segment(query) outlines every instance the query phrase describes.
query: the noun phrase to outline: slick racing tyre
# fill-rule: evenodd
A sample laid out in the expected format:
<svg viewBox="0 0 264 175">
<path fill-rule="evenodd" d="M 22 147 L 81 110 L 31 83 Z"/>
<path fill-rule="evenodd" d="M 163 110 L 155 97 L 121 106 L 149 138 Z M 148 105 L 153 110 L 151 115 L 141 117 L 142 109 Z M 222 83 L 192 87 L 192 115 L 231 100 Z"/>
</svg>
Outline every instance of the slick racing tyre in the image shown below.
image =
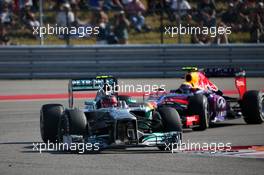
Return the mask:
<svg viewBox="0 0 264 175">
<path fill-rule="evenodd" d="M 182 124 L 181 119 L 178 113 L 175 109 L 170 107 L 163 106 L 159 108 L 158 111 L 162 119 L 163 129 L 164 132 L 176 131 L 181 132 L 182 130 Z"/>
<path fill-rule="evenodd" d="M 163 124 L 161 116 L 159 112 L 158 111 L 154 111 L 152 115 L 151 128 L 152 132 L 162 132 L 163 130 Z"/>
<path fill-rule="evenodd" d="M 190 97 L 189 102 L 188 108 L 190 116 L 191 115 L 199 115 L 200 119 L 200 123 L 199 126 L 193 128 L 193 130 L 197 131 L 201 131 L 206 130 L 209 126 L 209 107 L 207 97 L 201 94 L 197 94 L 195 95 Z"/>
<path fill-rule="evenodd" d="M 61 117 L 63 113 L 64 109 L 62 105 L 58 104 L 45 104 L 47 105 L 43 105 L 40 112 L 40 130 L 42 139 L 46 144 L 49 140 L 49 142 L 57 142 L 58 128 L 58 124 Z"/>
<path fill-rule="evenodd" d="M 264 111 L 263 113 L 264 107 L 264 96 L 261 92 L 252 90 L 253 91 L 248 91 L 243 95 L 241 107 L 242 107 L 242 113 L 244 117 L 245 122 L 248 124 L 260 124 L 264 122 Z"/>
<path fill-rule="evenodd" d="M 78 109 L 70 109 L 65 112 L 67 118 L 69 129 L 69 134 L 74 135 L 83 135 L 87 133 L 87 119 L 83 111 L 82 111 Z"/>
<path fill-rule="evenodd" d="M 181 119 L 178 113 L 175 109 L 170 107 L 163 106 L 159 108 L 158 111 L 162 119 L 163 131 L 163 132 L 167 132 L 174 131 L 182 132 L 182 124 Z M 166 150 L 166 146 L 165 145 L 163 146 L 158 146 L 159 150 L 164 151 Z M 180 139 L 181 141 L 181 138 Z"/>
</svg>

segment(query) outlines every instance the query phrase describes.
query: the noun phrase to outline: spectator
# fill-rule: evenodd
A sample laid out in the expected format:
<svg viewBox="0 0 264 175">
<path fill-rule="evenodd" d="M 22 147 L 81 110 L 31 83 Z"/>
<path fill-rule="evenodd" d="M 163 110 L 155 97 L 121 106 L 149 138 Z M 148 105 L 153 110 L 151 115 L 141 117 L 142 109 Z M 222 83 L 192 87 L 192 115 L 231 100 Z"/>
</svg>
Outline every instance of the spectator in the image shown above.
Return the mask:
<svg viewBox="0 0 264 175">
<path fill-rule="evenodd" d="M 251 42 L 257 43 L 262 42 L 263 42 L 264 24 L 262 23 L 263 21 L 264 20 L 260 18 L 263 18 L 263 4 L 259 3 L 254 3 L 254 6 L 252 3 L 252 7 L 253 9 L 249 16 L 250 20 L 250 38 Z"/>
<path fill-rule="evenodd" d="M 121 0 L 104 0 L 103 8 L 105 11 L 114 10 L 122 10 L 124 9 L 123 4 L 119 1 Z"/>
<path fill-rule="evenodd" d="M 110 25 L 109 28 L 109 32 L 107 36 L 107 43 L 110 44 L 118 44 L 118 43 L 122 44 L 123 43 L 119 42 L 114 30 L 114 27 Z M 128 41 L 125 42 L 128 43 Z"/>
<path fill-rule="evenodd" d="M 245 1 L 244 0 L 242 4 L 243 5 L 236 7 L 241 9 L 237 9 L 238 11 L 239 20 L 238 23 L 241 24 L 242 28 L 241 26 L 241 31 L 244 31 L 245 32 L 250 30 L 250 20 L 249 15 L 254 12 L 254 8 L 251 8 L 254 6 L 250 1 L 246 0 Z"/>
<path fill-rule="evenodd" d="M 157 12 L 158 12 L 159 15 L 160 13 L 161 12 L 165 12 L 163 13 L 167 14 L 168 18 L 170 21 L 174 21 L 175 19 L 175 15 L 174 17 L 173 12 L 171 8 L 171 0 L 162 0 L 158 2 L 157 2 L 155 7 Z"/>
<path fill-rule="evenodd" d="M 146 9 L 143 3 L 139 0 L 122 0 L 123 4 L 124 4 L 125 10 L 128 15 L 131 22 L 133 26 L 137 32 L 141 32 L 142 30 L 149 31 L 150 29 L 150 28 L 145 22 L 145 17 L 143 15 L 144 12 L 146 12 Z"/>
<path fill-rule="evenodd" d="M 262 22 L 261 24 L 261 19 L 259 15 L 257 13 L 255 17 L 252 21 L 252 25 L 250 31 L 250 38 L 251 42 L 256 43 L 263 42 L 263 38 L 264 28 Z"/>
<path fill-rule="evenodd" d="M 216 6 L 214 0 L 202 0 L 198 2 L 197 7 L 197 8 L 199 12 L 199 13 L 203 14 L 201 13 L 210 13 L 210 11 L 213 11 L 213 15 L 215 15 Z"/>
<path fill-rule="evenodd" d="M 216 39 L 216 43 L 219 44 L 228 44 L 229 43 L 227 34 L 226 33 L 222 34 L 219 34 L 218 32 Z M 217 28 L 222 27 L 226 28 L 227 26 L 222 22 L 220 22 L 218 26 L 219 27 Z"/>
<path fill-rule="evenodd" d="M 243 1 L 241 0 L 230 0 L 229 4 L 233 4 L 233 5 L 236 10 L 236 12 L 240 11 L 240 9 L 241 9 L 243 5 Z"/>
<path fill-rule="evenodd" d="M 8 3 L 4 3 L 3 2 L 1 11 L 0 16 L 0 20 L 2 24 L 6 26 L 11 25 L 13 20 L 12 16 L 12 12 L 10 11 L 8 7 Z"/>
<path fill-rule="evenodd" d="M 32 0 L 19 0 L 20 9 L 22 9 L 26 7 L 26 6 L 31 7 L 33 6 L 33 4 Z"/>
<path fill-rule="evenodd" d="M 95 26 L 99 26 L 99 34 L 98 34 L 96 43 L 99 44 L 107 44 L 107 40 L 109 20 L 107 14 L 103 11 L 98 11 L 96 12 L 95 13 Z"/>
<path fill-rule="evenodd" d="M 207 44 L 211 44 L 212 42 L 212 38 L 209 34 L 207 35 L 208 34 L 199 33 L 195 33 L 193 34 L 192 34 L 191 38 L 191 42 L 194 44 L 203 44 L 201 45 Z M 204 26 L 204 22 L 201 20 L 199 21 L 198 22 L 197 27 L 202 28 Z"/>
<path fill-rule="evenodd" d="M 124 11 L 121 11 L 120 13 L 115 16 L 114 21 L 114 33 L 116 36 L 118 40 L 118 44 L 128 44 L 128 28 L 130 24 L 128 20 L 125 15 Z"/>
<path fill-rule="evenodd" d="M 64 3 L 60 5 L 59 10 L 56 17 L 56 22 L 58 26 L 60 26 L 64 27 L 70 25 L 68 26 L 73 26 L 75 21 L 75 16 L 71 9 L 71 7 L 69 3 Z"/>
<path fill-rule="evenodd" d="M 71 7 L 74 11 L 77 10 L 79 10 L 79 5 L 78 7 L 79 1 L 80 0 L 70 0 L 69 2 Z"/>
<path fill-rule="evenodd" d="M 158 13 L 162 10 L 166 11 L 165 10 L 165 3 L 169 0 L 160 0 L 162 1 L 158 0 L 147 0 L 147 12 L 149 15 L 153 15 L 154 13 Z"/>
<path fill-rule="evenodd" d="M 258 13 L 260 17 L 261 24 L 264 24 L 264 2 L 259 2 L 258 5 L 258 10 L 257 8 L 258 12 Z"/>
<path fill-rule="evenodd" d="M 174 13 L 178 14 L 178 12 L 176 11 L 180 10 L 180 17 L 186 16 L 188 12 L 191 8 L 190 3 L 189 5 L 188 1 L 184 0 L 171 0 L 171 8 Z"/>
<path fill-rule="evenodd" d="M 123 6 L 121 2 L 119 1 L 121 0 L 88 0 L 88 4 L 89 8 L 93 9 L 94 10 L 102 10 L 106 11 L 113 10 L 122 10 L 123 8 Z"/>
<path fill-rule="evenodd" d="M 221 17 L 222 21 L 228 26 L 232 27 L 232 30 L 235 31 L 241 31 L 242 27 L 241 23 L 240 25 L 239 22 L 239 15 L 237 7 L 236 9 L 237 5 L 232 4 L 234 3 L 229 3 L 227 11 L 222 14 Z"/>
<path fill-rule="evenodd" d="M 0 45 L 10 45 L 10 39 L 5 28 L 1 23 L 0 25 Z"/>
<path fill-rule="evenodd" d="M 216 25 L 216 18 L 215 14 L 216 12 L 216 8 L 214 0 L 202 0 L 200 3 L 199 1 L 197 5 L 198 13 L 199 18 L 203 20 L 204 24 L 204 26 L 209 27 L 215 27 Z"/>
<path fill-rule="evenodd" d="M 31 6 L 27 5 L 26 4 L 25 11 L 25 15 L 23 19 L 23 20 L 28 28 L 32 30 L 34 26 L 35 27 L 39 27 L 40 25 L 39 21 L 37 20 L 34 13 L 30 10 Z"/>
<path fill-rule="evenodd" d="M 90 8 L 94 10 L 102 10 L 103 4 L 103 0 L 89 0 L 89 2 L 88 3 Z"/>
<path fill-rule="evenodd" d="M 19 0 L 14 0 L 13 9 L 14 13 L 18 14 L 19 12 L 19 8 L 20 10 L 19 5 Z"/>
<path fill-rule="evenodd" d="M 39 11 L 39 0 L 32 0 L 32 10 L 35 12 Z"/>
<path fill-rule="evenodd" d="M 258 5 L 258 14 L 260 18 L 260 22 L 261 26 L 260 34 L 258 35 L 260 35 L 258 41 L 263 43 L 264 41 L 264 4 L 263 2 L 259 2 Z"/>
</svg>

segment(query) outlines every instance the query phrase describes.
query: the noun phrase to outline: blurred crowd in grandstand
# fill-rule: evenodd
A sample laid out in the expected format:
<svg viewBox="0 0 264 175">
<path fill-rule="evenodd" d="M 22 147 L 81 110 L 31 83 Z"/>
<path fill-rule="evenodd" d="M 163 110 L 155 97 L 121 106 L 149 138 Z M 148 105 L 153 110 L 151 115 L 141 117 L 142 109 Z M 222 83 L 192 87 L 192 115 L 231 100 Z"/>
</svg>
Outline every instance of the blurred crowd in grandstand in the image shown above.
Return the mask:
<svg viewBox="0 0 264 175">
<path fill-rule="evenodd" d="M 222 26 L 232 26 L 232 32 L 248 32 L 251 39 L 247 42 L 258 43 L 264 41 L 264 9 L 263 0 L 228 0 L 224 1 L 216 0 L 129 0 L 59 0 L 55 1 L 49 0 L 43 0 L 44 4 L 44 16 L 47 11 L 55 12 L 53 16 L 55 23 L 59 26 L 100 26 L 100 34 L 96 38 L 96 44 L 127 44 L 129 40 L 130 31 L 137 33 L 150 32 L 156 30 L 151 24 L 153 21 L 146 22 L 147 17 L 152 16 L 158 16 L 152 19 L 161 21 L 160 16 L 164 17 L 164 21 L 168 21 L 168 25 L 174 25 L 180 22 L 184 25 L 213 27 Z M 39 0 L 0 0 L 0 45 L 8 45 L 17 43 L 12 42 L 12 36 L 15 26 L 23 30 L 27 30 L 32 35 L 32 28 L 40 26 L 39 13 Z M 198 35 L 193 34 L 190 38 L 190 43 L 210 44 L 215 43 L 229 43 L 230 41 L 227 35 L 222 35 L 215 38 L 202 34 Z M 78 15 L 80 11 L 87 11 L 91 12 L 89 19 L 80 19 Z M 221 2 L 224 5 L 220 7 L 216 5 Z M 21 36 L 24 37 L 35 37 L 37 36 Z M 158 28 L 158 32 L 163 31 Z"/>
</svg>

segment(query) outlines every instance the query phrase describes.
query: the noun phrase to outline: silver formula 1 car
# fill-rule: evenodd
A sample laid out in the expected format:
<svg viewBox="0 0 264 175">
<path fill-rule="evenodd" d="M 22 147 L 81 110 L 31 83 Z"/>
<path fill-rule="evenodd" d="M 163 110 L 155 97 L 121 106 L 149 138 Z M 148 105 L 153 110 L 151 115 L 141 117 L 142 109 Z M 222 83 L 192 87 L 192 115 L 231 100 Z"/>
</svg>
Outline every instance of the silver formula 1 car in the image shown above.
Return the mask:
<svg viewBox="0 0 264 175">
<path fill-rule="evenodd" d="M 85 143 L 92 145 L 94 148 L 87 151 L 97 151 L 110 148 L 145 147 L 157 147 L 161 150 L 165 150 L 166 146 L 172 143 L 179 143 L 182 138 L 182 126 L 180 118 L 176 110 L 169 107 L 153 108 L 149 106 L 128 107 L 125 102 L 116 100 L 115 94 L 104 96 L 95 101 L 86 101 L 83 109 L 74 107 L 74 96 L 73 92 L 78 91 L 100 91 L 105 84 L 111 85 L 118 82 L 115 78 L 107 76 L 86 79 L 70 80 L 69 85 L 69 108 L 65 108 L 60 104 L 46 104 L 42 106 L 40 113 L 40 124 L 41 136 L 44 142 L 61 143 L 65 146 L 75 143 Z"/>
</svg>

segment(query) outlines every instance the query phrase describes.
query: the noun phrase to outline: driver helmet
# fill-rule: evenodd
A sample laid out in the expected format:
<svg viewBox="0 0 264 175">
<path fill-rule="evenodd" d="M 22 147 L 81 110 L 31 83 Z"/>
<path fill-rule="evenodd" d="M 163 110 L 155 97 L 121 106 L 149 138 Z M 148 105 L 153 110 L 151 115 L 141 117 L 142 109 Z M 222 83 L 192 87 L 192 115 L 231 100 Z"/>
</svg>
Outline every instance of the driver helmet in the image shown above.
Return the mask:
<svg viewBox="0 0 264 175">
<path fill-rule="evenodd" d="M 192 92 L 192 88 L 193 88 L 191 84 L 187 82 L 186 82 L 182 84 L 181 85 L 179 88 L 179 89 L 182 93 L 187 94 Z"/>
<path fill-rule="evenodd" d="M 106 96 L 102 98 L 101 103 L 101 107 L 103 108 L 116 107 L 118 103 L 117 98 L 114 96 Z"/>
<path fill-rule="evenodd" d="M 105 95 L 109 95 L 112 94 L 112 87 L 107 83 L 106 82 L 103 86 L 103 88 L 102 88 Z"/>
</svg>

